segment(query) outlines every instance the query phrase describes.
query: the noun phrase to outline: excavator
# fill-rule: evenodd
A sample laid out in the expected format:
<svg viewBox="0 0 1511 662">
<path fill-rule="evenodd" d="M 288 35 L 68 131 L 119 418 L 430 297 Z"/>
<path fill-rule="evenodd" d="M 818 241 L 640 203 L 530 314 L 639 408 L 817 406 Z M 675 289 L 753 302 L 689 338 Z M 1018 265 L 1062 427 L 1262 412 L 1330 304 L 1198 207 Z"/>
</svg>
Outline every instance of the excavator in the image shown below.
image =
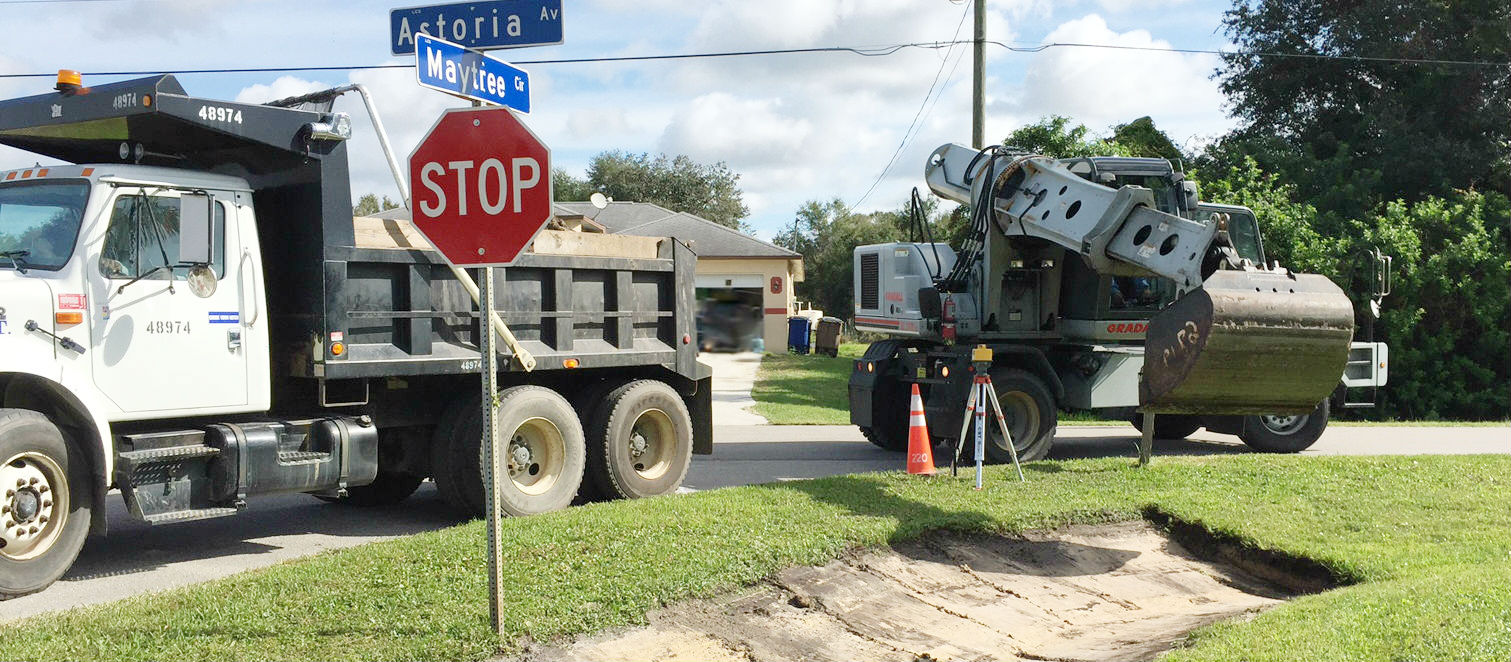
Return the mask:
<svg viewBox="0 0 1511 662">
<path fill-rule="evenodd" d="M 1265 452 L 1299 452 L 1316 441 L 1335 407 L 1372 406 L 1349 399 L 1358 388 L 1378 389 L 1388 379 L 1386 344 L 1354 341 L 1354 307 L 1341 288 L 1323 275 L 1298 273 L 1265 261 L 1257 220 L 1246 207 L 1200 201 L 1197 184 L 1165 159 L 1110 157 L 1056 159 L 996 145 L 981 150 L 950 143 L 933 150 L 924 169 L 927 185 L 937 196 L 970 206 L 970 229 L 958 246 L 933 241 L 920 219 L 918 241 L 859 246 L 853 251 L 856 330 L 884 335 L 855 363 L 848 386 L 851 421 L 876 445 L 893 451 L 906 448 L 909 387 L 918 385 L 936 443 L 949 444 L 960 426 L 972 380 L 972 349 L 983 344 L 993 350 L 990 377 L 1006 418 L 1009 439 L 992 428 L 985 448 L 988 461 L 1043 459 L 1053 444 L 1060 410 L 1083 410 L 1153 428 L 1145 438 L 1183 438 L 1200 429 L 1238 435 L 1249 447 Z M 1373 312 L 1388 290 L 1390 258 L 1374 254 Z"/>
</svg>

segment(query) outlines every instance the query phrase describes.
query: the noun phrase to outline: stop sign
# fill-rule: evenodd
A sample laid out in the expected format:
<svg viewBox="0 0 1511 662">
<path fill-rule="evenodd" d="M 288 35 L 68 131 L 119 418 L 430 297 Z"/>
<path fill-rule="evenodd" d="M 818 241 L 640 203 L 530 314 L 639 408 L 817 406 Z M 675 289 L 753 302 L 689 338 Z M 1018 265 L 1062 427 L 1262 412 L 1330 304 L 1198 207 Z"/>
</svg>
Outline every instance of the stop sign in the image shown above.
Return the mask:
<svg viewBox="0 0 1511 662">
<path fill-rule="evenodd" d="M 412 223 L 454 266 L 504 266 L 516 260 L 550 218 L 552 200 L 549 149 L 506 108 L 463 108 L 446 110 L 409 158 Z"/>
</svg>

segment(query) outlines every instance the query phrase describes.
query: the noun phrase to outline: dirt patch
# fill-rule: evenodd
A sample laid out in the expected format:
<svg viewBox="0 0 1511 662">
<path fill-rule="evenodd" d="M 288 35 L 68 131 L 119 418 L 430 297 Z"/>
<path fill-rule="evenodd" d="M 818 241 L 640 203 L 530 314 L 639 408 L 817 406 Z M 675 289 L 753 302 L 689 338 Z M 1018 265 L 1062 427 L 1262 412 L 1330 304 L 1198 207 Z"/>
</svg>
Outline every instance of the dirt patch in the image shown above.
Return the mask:
<svg viewBox="0 0 1511 662">
<path fill-rule="evenodd" d="M 1081 526 L 1011 538 L 942 535 L 888 549 L 862 551 L 823 566 L 786 569 L 762 584 L 711 599 L 686 601 L 648 614 L 649 625 L 601 633 L 552 646 L 530 646 L 522 660 L 725 660 L 746 662 L 760 660 L 1145 660 L 1173 647 L 1192 630 L 1215 621 L 1252 615 L 1289 597 L 1289 590 L 1232 566 L 1200 560 L 1146 521 L 1107 525 Z"/>
</svg>

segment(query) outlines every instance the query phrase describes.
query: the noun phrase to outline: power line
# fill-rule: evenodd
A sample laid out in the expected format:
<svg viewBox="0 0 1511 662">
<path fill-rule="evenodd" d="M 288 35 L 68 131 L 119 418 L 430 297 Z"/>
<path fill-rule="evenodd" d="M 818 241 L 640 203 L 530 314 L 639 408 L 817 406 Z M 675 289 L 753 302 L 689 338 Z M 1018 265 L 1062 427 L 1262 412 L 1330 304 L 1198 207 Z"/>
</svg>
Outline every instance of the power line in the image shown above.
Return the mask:
<svg viewBox="0 0 1511 662">
<path fill-rule="evenodd" d="M 962 16 L 952 37 L 950 49 L 946 51 L 932 82 L 898 146 L 878 176 L 856 202 L 848 206 L 848 210 L 852 210 L 864 203 L 869 196 L 890 171 L 899 157 L 916 134 L 914 132 L 929 105 L 930 98 L 934 97 L 934 93 L 937 86 L 942 96 L 944 86 L 939 86 L 940 78 L 954 50 L 953 45 L 958 42 L 958 35 L 972 9 L 968 2 L 963 4 L 967 4 L 966 10 L 962 12 Z M 955 69 L 951 68 L 951 78 Z M 949 78 L 944 82 L 947 87 Z"/>
<path fill-rule="evenodd" d="M 1511 68 L 1511 62 L 1335 55 L 1319 54 L 1117 45 L 1069 42 L 1055 42 L 1022 47 L 989 40 L 985 43 L 1018 53 L 1036 53 L 1055 48 L 1087 48 L 1232 56 L 1270 57 L 1357 61 L 1420 65 L 1437 65 Z M 917 42 L 874 47 L 817 47 L 609 57 L 513 60 L 515 65 L 543 65 L 698 59 L 792 54 L 845 53 L 869 57 L 889 56 L 905 49 L 936 50 L 973 42 L 973 40 L 953 40 L 946 42 Z M 268 73 L 302 71 L 344 71 L 412 68 L 414 64 L 385 64 L 381 65 L 294 66 L 195 69 L 171 71 L 178 75 L 244 73 Z M 94 76 L 139 76 L 170 73 L 169 70 L 134 70 L 130 71 L 88 71 L 83 74 Z M 0 74 L 0 79 L 17 78 L 52 78 L 55 72 Z M 39 2 L 44 0 L 0 0 L 0 2 Z M 83 2 L 105 2 L 117 0 L 67 0 Z"/>
</svg>

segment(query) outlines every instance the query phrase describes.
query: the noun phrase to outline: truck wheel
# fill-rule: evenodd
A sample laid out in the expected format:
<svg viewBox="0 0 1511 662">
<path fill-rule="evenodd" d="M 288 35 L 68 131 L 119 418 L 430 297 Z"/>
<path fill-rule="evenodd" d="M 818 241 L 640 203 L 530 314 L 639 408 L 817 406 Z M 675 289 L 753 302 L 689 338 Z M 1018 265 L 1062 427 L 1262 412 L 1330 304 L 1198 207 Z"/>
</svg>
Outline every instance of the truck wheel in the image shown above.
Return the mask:
<svg viewBox="0 0 1511 662">
<path fill-rule="evenodd" d="M 603 398 L 590 420 L 588 430 L 585 484 L 591 483 L 593 491 L 609 498 L 642 498 L 674 492 L 686 475 L 692 456 L 692 422 L 682 398 L 667 384 L 654 380 L 639 380 L 621 386 Z"/>
<path fill-rule="evenodd" d="M 1155 425 L 1154 436 L 1158 439 L 1177 440 L 1186 438 L 1202 427 L 1201 417 L 1192 415 L 1160 414 L 1155 416 Z M 1140 413 L 1134 413 L 1130 419 L 1130 423 L 1141 432 L 1144 416 Z"/>
<path fill-rule="evenodd" d="M 75 560 L 87 536 L 91 515 L 91 483 L 84 457 L 65 441 L 57 427 L 42 414 L 28 410 L 0 409 L 0 491 L 0 554 L 0 599 L 12 598 L 42 590 L 62 576 Z"/>
<path fill-rule="evenodd" d="M 584 434 L 579 418 L 568 402 L 553 390 L 537 386 L 515 386 L 500 391 L 498 426 L 505 467 L 500 500 L 503 513 L 512 516 L 523 516 L 559 510 L 568 506 L 576 495 L 583 476 L 585 460 Z M 486 508 L 482 466 L 482 412 L 479 404 L 460 417 L 451 439 L 446 480 L 453 482 L 456 494 L 463 503 L 463 513 L 481 517 Z"/>
<path fill-rule="evenodd" d="M 1321 436 L 1327 424 L 1330 410 L 1328 400 L 1323 400 L 1312 413 L 1300 415 L 1273 415 L 1245 416 L 1239 437 L 1248 446 L 1259 451 L 1273 453 L 1296 453 L 1310 447 Z"/>
<path fill-rule="evenodd" d="M 1025 462 L 1045 458 L 1052 444 L 1057 427 L 1057 411 L 1052 393 L 1041 379 L 1029 372 L 1017 369 L 998 369 L 993 371 L 991 378 L 1020 461 Z M 995 463 L 1006 463 L 1012 460 L 992 413 L 988 410 L 988 442 L 986 446 L 986 460 Z M 963 457 L 973 457 L 971 446 L 974 433 L 967 433 L 973 436 L 965 442 L 967 446 Z"/>
</svg>

